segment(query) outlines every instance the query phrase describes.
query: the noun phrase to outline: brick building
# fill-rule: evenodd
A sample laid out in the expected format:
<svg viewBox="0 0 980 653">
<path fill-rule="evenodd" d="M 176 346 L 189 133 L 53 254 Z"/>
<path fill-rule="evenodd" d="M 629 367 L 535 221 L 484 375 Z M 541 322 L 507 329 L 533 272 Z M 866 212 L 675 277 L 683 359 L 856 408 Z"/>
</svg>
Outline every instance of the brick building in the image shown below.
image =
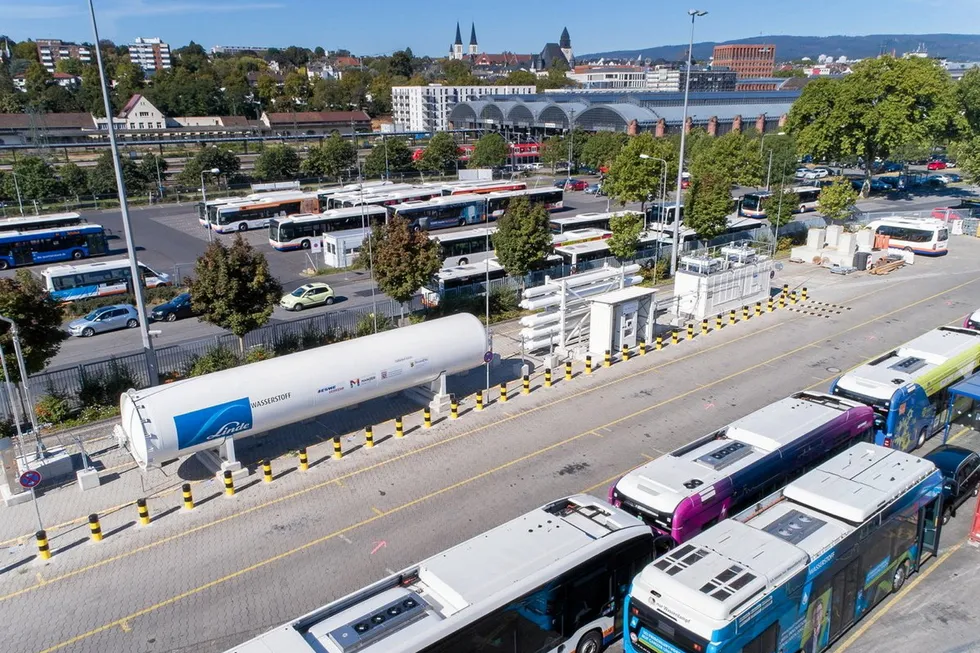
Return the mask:
<svg viewBox="0 0 980 653">
<path fill-rule="evenodd" d="M 772 77 L 775 66 L 775 46 L 771 44 L 728 44 L 730 45 L 715 45 L 713 53 L 713 67 L 726 67 L 735 71 L 738 79 Z"/>
</svg>

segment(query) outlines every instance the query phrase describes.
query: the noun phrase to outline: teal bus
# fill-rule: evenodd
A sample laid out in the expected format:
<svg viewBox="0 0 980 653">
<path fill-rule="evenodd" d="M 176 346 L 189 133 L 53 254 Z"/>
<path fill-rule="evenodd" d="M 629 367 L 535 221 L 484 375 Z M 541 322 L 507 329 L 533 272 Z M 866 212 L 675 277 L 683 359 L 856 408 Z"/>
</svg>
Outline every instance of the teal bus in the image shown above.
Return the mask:
<svg viewBox="0 0 980 653">
<path fill-rule="evenodd" d="M 930 331 L 897 348 L 846 373 L 832 383 L 830 393 L 871 406 L 875 411 L 876 444 L 909 451 L 923 445 L 928 438 L 943 430 L 949 410 L 948 389 L 961 380 L 980 370 L 980 331 L 958 327 L 944 326 Z"/>
</svg>

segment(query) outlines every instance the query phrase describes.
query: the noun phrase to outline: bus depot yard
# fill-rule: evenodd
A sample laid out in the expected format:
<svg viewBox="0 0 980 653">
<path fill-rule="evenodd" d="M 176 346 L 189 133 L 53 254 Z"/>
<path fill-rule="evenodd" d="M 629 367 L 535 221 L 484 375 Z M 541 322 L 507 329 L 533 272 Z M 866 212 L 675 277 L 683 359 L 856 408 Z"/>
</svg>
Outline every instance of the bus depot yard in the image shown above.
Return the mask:
<svg viewBox="0 0 980 653">
<path fill-rule="evenodd" d="M 118 448 L 107 427 L 83 442 L 99 469 L 102 486 L 83 494 L 74 484 L 40 491 L 37 506 L 47 532 L 50 560 L 37 558 L 36 515 L 30 503 L 5 508 L 0 530 L 0 636 L 12 650 L 64 651 L 222 651 L 546 503 L 583 492 L 600 498 L 626 472 L 800 390 L 828 391 L 832 381 L 846 371 L 940 325 L 958 325 L 978 307 L 980 241 L 957 236 L 945 257 L 920 259 L 896 276 L 832 275 L 817 267 L 788 265 L 773 278 L 773 288 L 808 289 L 808 300 L 711 327 L 642 354 L 634 349 L 628 361 L 616 354 L 608 368 L 596 357 L 589 375 L 581 361 L 573 361 L 570 381 L 559 366 L 548 383 L 539 360 L 532 359 L 525 395 L 520 347 L 509 327 L 495 333 L 495 349 L 503 361 L 491 368 L 490 390 L 478 411 L 475 392 L 486 387 L 482 368 L 448 381 L 459 402 L 455 420 L 449 410 L 435 414 L 429 429 L 418 404 L 403 397 L 380 399 L 239 442 L 238 458 L 253 473 L 232 478 L 233 492 L 191 457 L 142 473 L 127 451 Z M 955 650 L 970 650 L 978 617 L 970 600 L 974 550 L 962 544 L 972 516 L 972 499 L 942 531 L 939 555 L 840 640 L 839 650 L 879 651 L 884 637 L 896 652 L 936 648 L 937 633 Z M 957 445 L 980 446 L 976 433 L 952 430 Z M 136 502 L 146 498 L 150 523 L 144 526 Z M 98 515 L 101 541 L 92 541 L 91 514 Z M 194 509 L 187 510 L 182 484 L 189 483 Z M 500 395 L 500 382 L 507 383 L 507 402 Z M 308 469 L 301 471 L 301 451 L 306 452 Z M 938 444 L 937 436 L 918 455 Z"/>
</svg>

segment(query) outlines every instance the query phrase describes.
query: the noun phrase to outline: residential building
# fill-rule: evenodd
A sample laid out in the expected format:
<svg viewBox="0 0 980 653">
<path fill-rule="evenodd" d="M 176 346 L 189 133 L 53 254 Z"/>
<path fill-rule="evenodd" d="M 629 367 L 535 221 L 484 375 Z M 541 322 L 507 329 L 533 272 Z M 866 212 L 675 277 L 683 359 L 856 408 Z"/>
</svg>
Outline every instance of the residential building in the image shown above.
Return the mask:
<svg viewBox="0 0 980 653">
<path fill-rule="evenodd" d="M 53 83 L 66 88 L 73 88 L 81 85 L 81 77 L 67 73 L 56 72 L 52 74 L 53 79 Z M 25 74 L 21 73 L 13 76 L 12 81 L 15 88 L 22 92 L 26 92 L 26 79 Z"/>
<path fill-rule="evenodd" d="M 717 66 L 692 66 L 690 88 L 690 92 L 718 92 L 735 91 L 737 78 L 735 71 Z M 668 65 L 656 65 L 647 71 L 645 90 L 659 92 L 680 92 L 684 91 L 687 75 L 686 65 Z"/>
<path fill-rule="evenodd" d="M 168 127 L 168 118 L 144 96 L 140 94 L 135 94 L 128 101 L 121 111 L 113 119 L 114 126 L 119 130 L 134 130 L 138 131 L 157 130 L 162 130 Z M 108 122 L 106 118 L 100 116 L 96 121 L 99 129 L 108 129 Z"/>
<path fill-rule="evenodd" d="M 57 62 L 61 59 L 76 59 L 84 63 L 89 63 L 93 61 L 93 53 L 89 47 L 55 39 L 37 39 L 36 44 L 40 63 L 51 73 L 55 72 Z"/>
<path fill-rule="evenodd" d="M 392 112 L 396 130 L 403 131 L 429 132 L 446 130 L 448 126 L 449 114 L 454 105 L 465 100 L 477 99 L 488 96 L 499 96 L 534 93 L 536 89 L 534 85 L 502 86 L 445 86 L 438 84 L 431 84 L 427 86 L 392 86 Z"/>
<path fill-rule="evenodd" d="M 954 81 L 959 81 L 970 69 L 980 67 L 980 62 L 954 62 L 942 61 L 943 65 Z"/>
<path fill-rule="evenodd" d="M 215 45 L 210 50 L 211 54 L 225 54 L 236 55 L 248 52 L 253 52 L 257 54 L 261 54 L 272 48 L 265 46 L 245 46 L 223 45 Z"/>
<path fill-rule="evenodd" d="M 645 68 L 637 66 L 577 66 L 565 74 L 568 78 L 578 83 L 582 88 L 593 89 L 647 90 L 647 72 Z"/>
<path fill-rule="evenodd" d="M 334 111 L 332 112 L 301 112 L 263 113 L 258 121 L 267 129 L 278 135 L 286 136 L 295 135 L 328 135 L 334 132 L 342 133 L 367 132 L 372 131 L 371 119 L 364 111 Z"/>
<path fill-rule="evenodd" d="M 51 142 L 69 142 L 88 139 L 97 129 L 92 113 L 49 113 L 33 116 L 26 113 L 11 113 L 9 114 L 0 114 L 0 144 L 9 145 L 25 145 L 40 129 Z"/>
<path fill-rule="evenodd" d="M 159 38 L 147 38 L 137 37 L 129 47 L 129 54 L 130 60 L 141 68 L 148 76 L 164 70 L 168 70 L 172 67 L 170 46 Z"/>
<path fill-rule="evenodd" d="M 769 44 L 730 44 L 726 45 L 715 45 L 713 53 L 713 67 L 726 67 L 735 71 L 738 79 L 749 78 L 772 77 L 775 66 L 775 45 Z"/>
</svg>

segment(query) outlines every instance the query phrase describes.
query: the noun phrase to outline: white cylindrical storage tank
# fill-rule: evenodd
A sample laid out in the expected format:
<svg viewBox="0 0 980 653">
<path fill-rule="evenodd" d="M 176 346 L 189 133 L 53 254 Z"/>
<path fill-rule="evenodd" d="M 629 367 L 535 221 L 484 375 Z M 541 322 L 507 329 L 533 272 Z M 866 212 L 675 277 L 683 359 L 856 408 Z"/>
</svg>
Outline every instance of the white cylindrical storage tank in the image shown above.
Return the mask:
<svg viewBox="0 0 980 653">
<path fill-rule="evenodd" d="M 464 313 L 225 370 L 144 390 L 129 390 L 120 397 L 121 425 L 131 453 L 141 466 L 216 447 L 227 438 L 246 437 L 436 380 L 442 373 L 454 374 L 481 366 L 487 347 L 486 329 L 475 316 Z"/>
</svg>

